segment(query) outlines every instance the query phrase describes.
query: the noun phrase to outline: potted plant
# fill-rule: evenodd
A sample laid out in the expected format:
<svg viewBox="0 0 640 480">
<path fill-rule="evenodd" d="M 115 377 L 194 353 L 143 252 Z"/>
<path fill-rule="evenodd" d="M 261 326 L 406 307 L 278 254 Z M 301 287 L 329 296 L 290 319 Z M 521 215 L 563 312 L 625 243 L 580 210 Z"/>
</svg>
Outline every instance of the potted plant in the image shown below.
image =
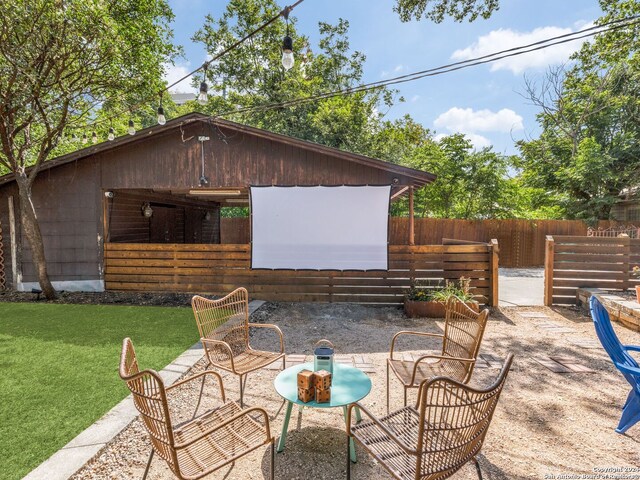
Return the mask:
<svg viewBox="0 0 640 480">
<path fill-rule="evenodd" d="M 636 278 L 640 278 L 640 266 L 638 265 L 637 265 L 633 267 L 631 274 L 631 276 Z M 639 304 L 640 302 L 640 283 L 635 286 L 636 295 L 636 299 Z"/>
<path fill-rule="evenodd" d="M 448 299 L 454 296 L 468 305 L 476 311 L 480 311 L 478 303 L 470 292 L 470 279 L 462 277 L 457 281 L 446 280 L 443 286 L 441 281 L 435 286 L 418 282 L 413 285 L 405 297 L 404 304 L 405 313 L 410 317 L 444 318 L 446 303 Z"/>
</svg>

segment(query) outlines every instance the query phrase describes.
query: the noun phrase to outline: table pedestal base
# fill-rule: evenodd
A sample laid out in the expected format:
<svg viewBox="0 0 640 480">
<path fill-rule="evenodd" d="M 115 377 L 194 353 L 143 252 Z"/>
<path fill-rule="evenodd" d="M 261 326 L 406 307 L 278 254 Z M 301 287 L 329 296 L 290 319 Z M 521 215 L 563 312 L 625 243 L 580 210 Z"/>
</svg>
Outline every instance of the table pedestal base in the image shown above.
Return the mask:
<svg viewBox="0 0 640 480">
<path fill-rule="evenodd" d="M 284 419 L 281 435 L 278 441 L 277 450 L 278 454 L 284 450 L 288 429 L 291 413 L 292 413 L 293 403 L 287 400 L 287 406 Z M 356 453 L 353 438 L 350 438 L 350 458 L 353 463 L 356 463 L 357 461 Z M 361 414 L 360 410 L 356 405 L 355 410 L 357 423 L 361 422 Z M 346 425 L 347 406 L 342 406 L 345 425 Z"/>
</svg>

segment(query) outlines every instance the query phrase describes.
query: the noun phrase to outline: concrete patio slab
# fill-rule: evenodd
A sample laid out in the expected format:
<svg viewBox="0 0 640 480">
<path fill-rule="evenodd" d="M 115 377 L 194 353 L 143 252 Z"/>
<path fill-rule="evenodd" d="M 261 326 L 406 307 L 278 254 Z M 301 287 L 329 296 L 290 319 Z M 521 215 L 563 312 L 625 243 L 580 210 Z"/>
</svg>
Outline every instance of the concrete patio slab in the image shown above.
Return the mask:
<svg viewBox="0 0 640 480">
<path fill-rule="evenodd" d="M 505 268 L 499 268 L 499 306 L 543 306 L 544 302 L 544 269 L 540 268 L 519 269 Z"/>
</svg>

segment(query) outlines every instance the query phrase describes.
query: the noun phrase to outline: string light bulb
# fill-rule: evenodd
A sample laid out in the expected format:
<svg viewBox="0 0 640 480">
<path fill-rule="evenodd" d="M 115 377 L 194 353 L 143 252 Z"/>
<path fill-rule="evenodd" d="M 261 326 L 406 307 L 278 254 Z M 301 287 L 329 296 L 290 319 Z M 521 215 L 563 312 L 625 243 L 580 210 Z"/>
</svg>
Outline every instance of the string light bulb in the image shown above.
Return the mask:
<svg viewBox="0 0 640 480">
<path fill-rule="evenodd" d="M 83 133 L 82 138 L 82 143 L 83 145 L 87 144 L 88 140 L 86 133 Z"/>
<path fill-rule="evenodd" d="M 110 127 L 108 133 L 108 139 L 109 141 L 113 141 L 115 138 L 115 133 L 113 127 Z"/>
<path fill-rule="evenodd" d="M 166 124 L 166 118 L 164 112 L 164 110 L 162 106 L 160 106 L 157 111 L 157 121 L 159 125 L 163 125 Z"/>
<path fill-rule="evenodd" d="M 198 103 L 203 106 L 208 103 L 208 86 L 206 82 L 207 69 L 208 65 L 205 63 L 204 67 L 203 76 L 203 80 L 200 85 L 199 93 L 197 99 Z"/>
<path fill-rule="evenodd" d="M 128 134 L 131 135 L 135 135 L 136 132 L 133 120 L 131 119 L 129 119 L 128 126 Z"/>
<path fill-rule="evenodd" d="M 288 17 L 289 13 L 287 10 L 284 14 L 286 22 L 286 35 L 283 40 L 282 49 L 282 57 L 281 61 L 285 71 L 289 70 L 293 67 L 295 62 L 294 58 L 293 49 L 293 41 L 289 34 L 289 19 Z"/>
<path fill-rule="evenodd" d="M 161 96 L 160 105 L 157 111 L 157 124 L 162 125 L 166 124 L 166 119 L 164 110 L 162 106 L 162 98 Z"/>
<path fill-rule="evenodd" d="M 92 143 L 94 144 L 98 143 L 98 139 L 97 134 L 95 131 L 92 134 Z"/>
</svg>

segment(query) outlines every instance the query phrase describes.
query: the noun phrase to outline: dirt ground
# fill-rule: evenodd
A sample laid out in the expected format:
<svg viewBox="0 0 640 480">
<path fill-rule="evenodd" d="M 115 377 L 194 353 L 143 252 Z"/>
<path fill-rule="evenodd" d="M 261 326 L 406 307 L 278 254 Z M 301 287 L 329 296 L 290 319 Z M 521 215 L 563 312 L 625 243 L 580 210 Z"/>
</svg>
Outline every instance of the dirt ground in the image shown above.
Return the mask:
<svg viewBox="0 0 640 480">
<path fill-rule="evenodd" d="M 515 360 L 480 457 L 484 479 L 617 478 L 640 478 L 640 423 L 621 436 L 614 431 L 630 386 L 615 369 L 601 348 L 584 348 L 585 342 L 596 338 L 590 318 L 575 309 L 536 307 L 510 307 L 492 311 L 480 353 L 504 358 L 509 351 L 515 353 Z M 350 305 L 281 303 L 266 305 L 255 313 L 254 320 L 274 322 L 283 330 L 287 354 L 306 354 L 309 360 L 316 339 L 329 338 L 335 345 L 338 354 L 362 357 L 375 366 L 375 373 L 370 374 L 373 384 L 372 392 L 361 402 L 378 416 L 385 414 L 385 362 L 393 334 L 401 330 L 440 332 L 444 322 L 425 319 L 407 319 L 400 308 Z M 344 421 L 340 410 L 305 409 L 301 414 L 296 408 L 291 418 L 285 451 L 276 455 L 276 479 L 345 479 L 346 469 Z M 140 421 L 136 420 L 72 479 L 110 479 L 141 478 L 150 450 L 150 444 Z M 263 370 L 248 377 L 245 399 L 246 405 L 265 407 L 271 416 L 271 428 L 275 435 L 280 435 L 284 414 L 283 401 L 274 390 L 273 382 L 278 370 Z M 269 478 L 269 447 L 263 447 L 206 478 L 245 479 Z M 554 373 L 535 361 L 534 356 L 573 356 L 576 362 L 592 369 L 593 373 Z M 358 463 L 352 466 L 353 479 L 383 479 L 392 478 L 358 446 Z M 191 413 L 186 407 L 192 405 L 198 388 L 182 391 L 173 406 L 183 419 Z M 475 370 L 472 384 L 487 385 L 499 372 L 498 366 L 485 365 Z M 147 479 L 170 479 L 174 477 L 161 459 L 155 456 Z M 616 323 L 615 327 L 623 343 L 640 344 L 640 335 Z M 402 405 L 402 389 L 398 381 L 391 377 L 391 410 Z M 223 378 L 228 398 L 238 399 L 238 378 L 225 374 Z M 439 347 L 435 340 L 404 344 L 400 348 L 408 350 L 434 350 Z M 617 477 L 589 476 L 606 467 L 628 468 L 630 472 Z M 277 340 L 262 333 L 253 339 L 254 348 L 267 348 Z M 452 478 L 477 479 L 475 468 L 470 463 Z M 217 388 L 208 384 L 204 409 L 217 401 Z M 546 314 L 549 318 L 531 318 L 531 312 Z M 202 360 L 193 370 L 203 369 Z"/>
</svg>

